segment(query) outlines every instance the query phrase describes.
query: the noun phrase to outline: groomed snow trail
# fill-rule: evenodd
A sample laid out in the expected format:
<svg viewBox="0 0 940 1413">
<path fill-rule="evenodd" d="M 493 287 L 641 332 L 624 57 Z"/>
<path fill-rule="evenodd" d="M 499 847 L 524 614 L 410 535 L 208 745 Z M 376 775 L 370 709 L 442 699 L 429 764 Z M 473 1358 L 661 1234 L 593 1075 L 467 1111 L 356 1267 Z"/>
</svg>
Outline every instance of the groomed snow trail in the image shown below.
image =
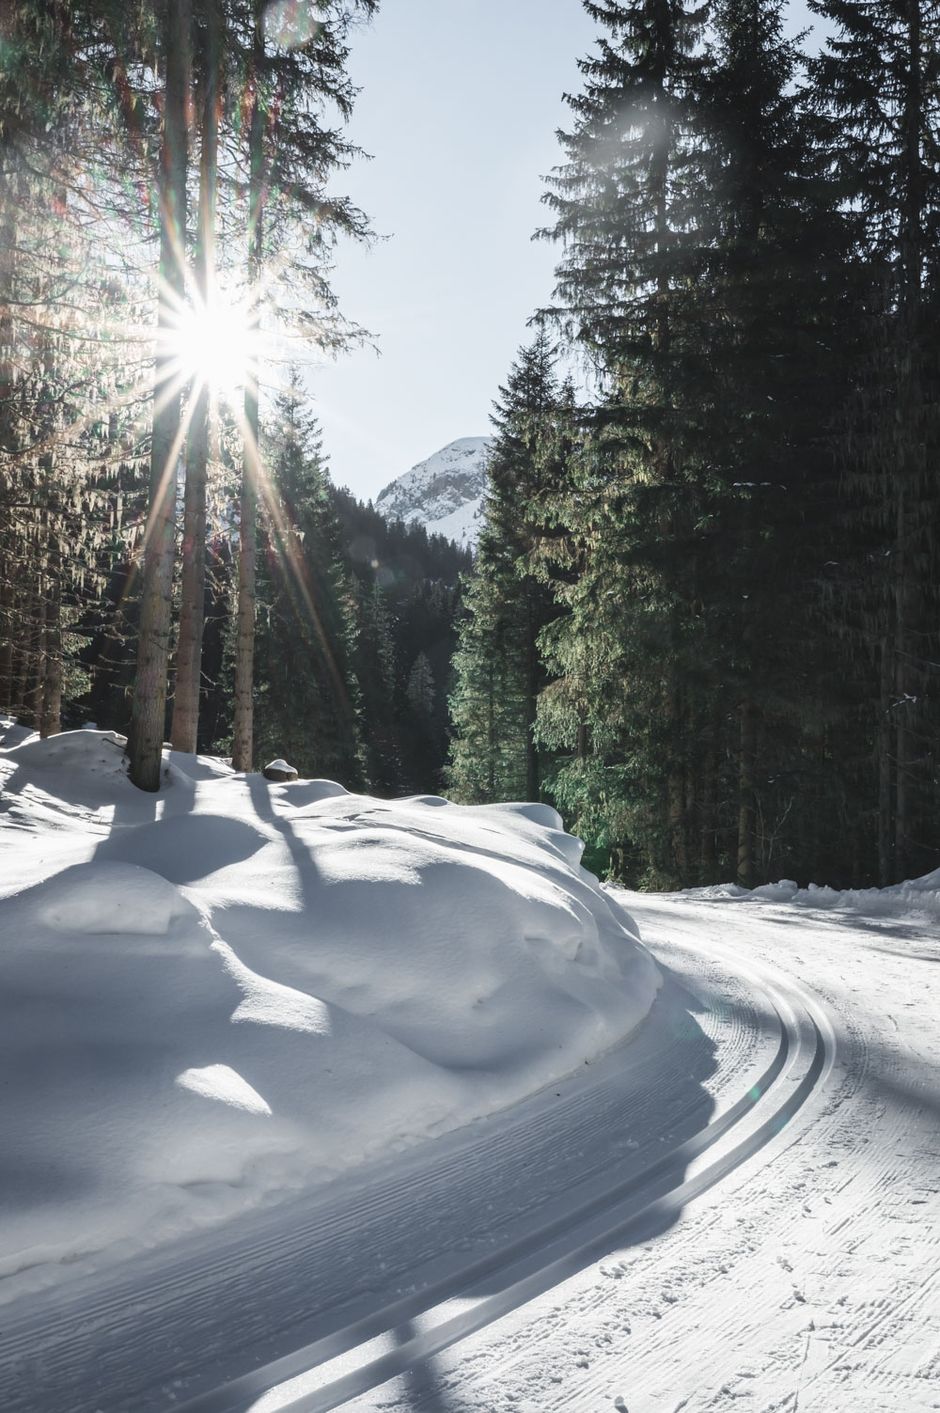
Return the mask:
<svg viewBox="0 0 940 1413">
<path fill-rule="evenodd" d="M 631 1042 L 506 1113 L 389 1158 L 305 1200 L 291 1199 L 242 1221 L 92 1272 L 84 1265 L 47 1288 L 25 1289 L 0 1319 L 0 1408 L 45 1413 L 165 1409 L 223 1390 L 218 1407 L 248 1407 L 256 1395 L 231 1384 L 244 1376 L 270 1385 L 272 1361 L 293 1361 L 313 1343 L 325 1359 L 461 1290 L 471 1277 L 501 1291 L 509 1256 L 539 1272 L 544 1247 L 566 1231 L 572 1212 L 607 1220 L 611 1188 L 625 1189 L 655 1161 L 665 1188 L 684 1180 L 686 1163 L 665 1157 L 722 1116 L 781 1062 L 781 1023 L 769 999 L 714 963 L 668 948 L 660 951 L 669 975 L 651 1016 Z M 660 1212 L 652 1226 L 668 1224 L 674 1217 Z M 310 1363 L 304 1355 L 291 1374 Z"/>
<path fill-rule="evenodd" d="M 12 1413 L 146 1413 L 170 1408 L 212 1413 L 327 1409 L 519 1413 L 732 1409 L 913 1413 L 940 1407 L 938 1025 L 929 994 L 940 949 L 933 926 L 754 903 L 629 896 L 626 900 L 668 977 L 649 1020 L 630 1043 L 515 1110 L 371 1167 L 313 1200 L 281 1204 L 245 1223 L 23 1296 L 0 1322 L 0 1406 Z"/>
<path fill-rule="evenodd" d="M 629 1239 L 496 1324 L 342 1407 L 352 1413 L 472 1413 L 602 1413 L 731 1413 L 915 1413 L 940 1407 L 940 1023 L 937 1016 L 939 942 L 936 924 L 744 902 L 630 896 L 625 899 L 655 953 L 683 942 L 703 955 L 738 957 L 742 972 L 766 963 L 807 997 L 815 996 L 833 1021 L 837 1053 L 831 1070 L 773 1140 L 684 1209 L 679 1222 L 653 1240 Z"/>
</svg>

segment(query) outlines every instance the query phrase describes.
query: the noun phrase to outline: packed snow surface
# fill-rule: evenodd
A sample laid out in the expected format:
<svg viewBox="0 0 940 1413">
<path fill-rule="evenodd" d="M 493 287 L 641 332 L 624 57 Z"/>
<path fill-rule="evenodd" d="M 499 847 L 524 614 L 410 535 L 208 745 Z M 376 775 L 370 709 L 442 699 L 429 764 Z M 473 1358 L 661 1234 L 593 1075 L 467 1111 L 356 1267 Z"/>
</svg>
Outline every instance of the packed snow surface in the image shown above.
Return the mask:
<svg viewBox="0 0 940 1413">
<path fill-rule="evenodd" d="M 87 729 L 41 741 L 12 729 L 0 751 L 0 1069 L 0 1276 L 48 1280 L 55 1263 L 166 1237 L 332 1178 L 373 1157 L 492 1114 L 570 1072 L 630 1034 L 651 1007 L 660 975 L 625 918 L 579 865 L 580 848 L 546 806 L 461 807 L 428 795 L 390 802 L 354 795 L 329 780 L 271 784 L 260 775 L 237 775 L 219 762 L 167 752 L 163 788 L 154 796 L 137 791 L 127 780 L 118 737 Z"/>
<path fill-rule="evenodd" d="M 487 479 L 487 458 L 493 438 L 471 437 L 459 439 L 435 453 L 387 486 L 378 496 L 375 507 L 387 518 L 422 524 L 432 533 L 443 535 L 463 546 L 475 547 L 481 527 Z"/>
</svg>

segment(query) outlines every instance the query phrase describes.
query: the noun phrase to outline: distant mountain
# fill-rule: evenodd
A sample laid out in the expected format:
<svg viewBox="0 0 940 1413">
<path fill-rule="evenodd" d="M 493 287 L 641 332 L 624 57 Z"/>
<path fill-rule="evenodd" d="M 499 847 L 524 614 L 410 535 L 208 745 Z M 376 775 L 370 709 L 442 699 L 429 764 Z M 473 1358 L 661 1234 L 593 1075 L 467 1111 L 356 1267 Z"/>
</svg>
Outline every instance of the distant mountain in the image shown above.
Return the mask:
<svg viewBox="0 0 940 1413">
<path fill-rule="evenodd" d="M 470 437 L 456 440 L 417 465 L 386 487 L 375 500 L 375 508 L 389 520 L 400 519 L 409 524 L 422 523 L 429 533 L 442 535 L 465 547 L 474 547 L 479 534 L 483 499 L 486 487 L 486 458 L 493 439 L 488 437 Z"/>
</svg>

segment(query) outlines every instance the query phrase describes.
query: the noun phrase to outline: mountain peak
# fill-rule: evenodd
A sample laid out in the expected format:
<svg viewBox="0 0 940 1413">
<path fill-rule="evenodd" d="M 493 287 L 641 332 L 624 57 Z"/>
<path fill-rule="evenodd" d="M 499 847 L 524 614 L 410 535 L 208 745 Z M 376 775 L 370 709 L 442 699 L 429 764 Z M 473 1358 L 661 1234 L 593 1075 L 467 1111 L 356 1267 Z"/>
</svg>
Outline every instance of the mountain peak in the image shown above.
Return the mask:
<svg viewBox="0 0 940 1413">
<path fill-rule="evenodd" d="M 388 519 L 400 519 L 410 524 L 422 523 L 430 533 L 440 534 L 465 546 L 473 547 L 478 537 L 487 477 L 486 465 L 492 437 L 464 437 L 451 442 L 385 487 L 376 499 L 376 509 Z"/>
</svg>

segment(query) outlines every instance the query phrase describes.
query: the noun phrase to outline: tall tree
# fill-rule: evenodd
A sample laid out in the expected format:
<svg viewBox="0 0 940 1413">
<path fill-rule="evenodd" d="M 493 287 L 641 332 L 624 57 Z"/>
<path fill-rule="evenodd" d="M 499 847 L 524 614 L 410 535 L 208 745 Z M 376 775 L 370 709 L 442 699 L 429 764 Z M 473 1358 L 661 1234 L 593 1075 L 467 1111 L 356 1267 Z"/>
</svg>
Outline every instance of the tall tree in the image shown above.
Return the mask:
<svg viewBox="0 0 940 1413">
<path fill-rule="evenodd" d="M 141 789 L 152 791 L 159 789 L 165 724 L 175 545 L 175 506 L 178 462 L 184 437 L 176 339 L 180 313 L 185 297 L 185 273 L 191 14 L 189 0 L 165 0 L 160 37 L 160 60 L 165 74 L 159 168 L 159 303 L 150 464 L 150 501 L 143 557 L 141 611 L 137 664 L 128 748 L 131 781 Z"/>
<path fill-rule="evenodd" d="M 940 14 L 929 0 L 812 0 L 812 8 L 829 23 L 832 37 L 812 68 L 817 104 L 831 118 L 831 149 L 847 202 L 864 225 L 857 257 L 867 273 L 867 296 L 860 308 L 868 349 L 843 439 L 846 491 L 856 518 L 855 540 L 862 551 L 856 578 L 856 646 L 875 666 L 877 675 L 868 694 L 872 755 L 876 759 L 879 873 L 882 884 L 934 863 L 930 826 L 935 813 L 935 774 L 940 742 L 940 690 L 934 645 L 940 601 L 936 528 L 940 507 L 940 485 L 936 473 L 940 426 L 935 390 L 940 367 L 935 333 L 940 285 L 940 193 L 936 175 L 940 138 Z"/>
<path fill-rule="evenodd" d="M 213 417 L 217 413 L 209 369 L 197 373 L 187 444 L 183 521 L 180 611 L 171 738 L 175 750 L 196 752 L 199 713 L 206 586 L 207 482 Z M 201 42 L 199 113 L 200 160 L 194 291 L 198 312 L 208 320 L 214 316 L 220 299 L 216 266 L 216 237 L 219 137 L 222 95 L 222 58 L 224 42 L 224 17 L 220 0 L 205 0 Z"/>
<path fill-rule="evenodd" d="M 628 763 L 634 791 L 667 798 L 667 820 L 646 832 L 660 878 L 673 878 L 687 868 L 684 761 L 677 747 L 685 719 L 680 658 L 685 648 L 681 606 L 688 589 L 661 571 L 667 549 L 674 564 L 688 524 L 697 412 L 694 313 L 689 301 L 699 282 L 702 235 L 701 130 L 697 122 L 704 57 L 700 42 L 706 8 L 677 0 L 584 4 L 602 29 L 596 53 L 581 62 L 584 90 L 569 100 L 576 122 L 561 138 L 566 161 L 551 177 L 546 198 L 556 221 L 544 234 L 562 243 L 554 313 L 569 336 L 588 352 L 600 374 L 602 393 L 581 457 L 573 464 L 567 518 L 572 540 L 564 553 L 579 567 L 574 582 L 559 581 L 570 614 L 551 636 L 551 667 L 558 680 L 547 697 L 543 733 L 555 748 L 572 750 L 571 771 L 592 788 L 606 775 L 584 769 L 585 741 L 621 775 Z M 630 699 L 615 691 L 614 682 L 629 683 Z M 649 652 L 659 661 L 655 680 L 649 672 Z"/>
<path fill-rule="evenodd" d="M 354 790 L 363 784 L 360 690 L 353 666 L 357 637 L 353 581 L 343 561 L 341 532 L 331 498 L 329 478 L 318 427 L 303 407 L 304 391 L 295 369 L 287 389 L 276 398 L 266 442 L 266 463 L 270 466 L 276 499 L 263 521 L 259 584 L 260 617 L 257 650 L 261 701 L 256 746 L 267 754 L 285 756 L 302 774 L 333 777 Z"/>
<path fill-rule="evenodd" d="M 537 575 L 538 554 L 551 513 L 551 494 L 564 478 L 566 409 L 554 370 L 555 351 L 544 328 L 530 346 L 521 350 L 498 400 L 492 418 L 496 434 L 488 458 L 486 517 L 464 606 L 460 643 L 455 661 L 457 679 L 450 706 L 455 730 L 449 779 L 458 796 L 469 800 L 540 799 L 542 784 L 541 760 L 534 734 L 538 697 L 546 679 L 538 646 L 540 632 L 557 613 L 550 590 Z"/>
</svg>

